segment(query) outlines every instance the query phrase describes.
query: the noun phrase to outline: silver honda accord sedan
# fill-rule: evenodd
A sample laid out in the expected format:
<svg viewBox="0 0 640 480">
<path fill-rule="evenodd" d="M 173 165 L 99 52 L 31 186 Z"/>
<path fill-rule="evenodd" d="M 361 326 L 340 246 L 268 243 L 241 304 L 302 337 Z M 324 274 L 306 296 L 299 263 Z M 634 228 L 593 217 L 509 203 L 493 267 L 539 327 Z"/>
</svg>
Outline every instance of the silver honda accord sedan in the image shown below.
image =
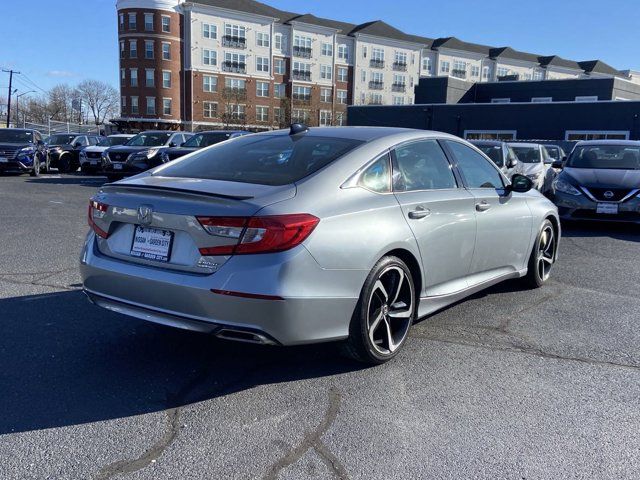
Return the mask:
<svg viewBox="0 0 640 480">
<path fill-rule="evenodd" d="M 209 333 L 224 339 L 279 345 L 290 345 L 339 340 L 347 353 L 359 360 L 377 365 L 394 357 L 405 343 L 413 322 L 497 282 L 518 278 L 531 288 L 545 284 L 557 256 L 560 226 L 556 207 L 534 189 L 529 178 L 515 174 L 510 183 L 490 160 L 468 142 L 443 133 L 407 129 L 355 127 L 311 128 L 296 123 L 288 130 L 243 136 L 196 152 L 132 178 L 105 186 L 89 201 L 88 220 L 91 227 L 80 259 L 84 290 L 93 303 L 113 311 L 165 325 Z"/>
</svg>

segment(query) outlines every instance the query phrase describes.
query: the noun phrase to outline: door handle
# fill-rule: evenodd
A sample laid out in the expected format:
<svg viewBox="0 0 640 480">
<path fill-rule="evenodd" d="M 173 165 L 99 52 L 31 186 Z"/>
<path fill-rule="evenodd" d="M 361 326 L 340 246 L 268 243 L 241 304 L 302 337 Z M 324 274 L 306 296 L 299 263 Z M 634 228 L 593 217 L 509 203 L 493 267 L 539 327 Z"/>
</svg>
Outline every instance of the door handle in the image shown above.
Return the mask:
<svg viewBox="0 0 640 480">
<path fill-rule="evenodd" d="M 477 211 L 479 212 L 483 212 L 488 210 L 492 207 L 491 206 L 488 202 L 484 201 L 481 201 L 475 205 Z"/>
<path fill-rule="evenodd" d="M 426 217 L 430 215 L 431 214 L 431 210 L 427 208 L 421 207 L 423 206 L 418 206 L 415 210 L 409 211 L 408 215 L 410 219 L 421 219 Z"/>
</svg>

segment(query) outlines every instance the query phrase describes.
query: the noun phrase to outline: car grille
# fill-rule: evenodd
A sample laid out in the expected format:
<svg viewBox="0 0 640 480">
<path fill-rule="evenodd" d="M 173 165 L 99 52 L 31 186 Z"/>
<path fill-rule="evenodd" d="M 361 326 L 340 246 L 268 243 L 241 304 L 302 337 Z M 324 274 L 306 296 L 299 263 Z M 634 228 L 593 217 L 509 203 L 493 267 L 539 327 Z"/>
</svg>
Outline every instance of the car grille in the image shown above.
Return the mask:
<svg viewBox="0 0 640 480">
<path fill-rule="evenodd" d="M 15 159 L 18 149 L 19 148 L 13 147 L 0 147 L 0 157 L 5 157 L 10 160 L 11 160 Z"/>
<path fill-rule="evenodd" d="M 85 152 L 87 158 L 93 159 L 97 159 L 101 158 L 101 153 L 99 152 Z"/>
<path fill-rule="evenodd" d="M 585 191 L 591 194 L 596 200 L 606 202 L 619 202 L 633 191 L 630 189 L 598 188 L 586 188 L 582 187 Z"/>
<path fill-rule="evenodd" d="M 109 155 L 109 159 L 113 162 L 123 162 L 127 160 L 128 154 L 120 153 L 110 153 Z"/>
</svg>

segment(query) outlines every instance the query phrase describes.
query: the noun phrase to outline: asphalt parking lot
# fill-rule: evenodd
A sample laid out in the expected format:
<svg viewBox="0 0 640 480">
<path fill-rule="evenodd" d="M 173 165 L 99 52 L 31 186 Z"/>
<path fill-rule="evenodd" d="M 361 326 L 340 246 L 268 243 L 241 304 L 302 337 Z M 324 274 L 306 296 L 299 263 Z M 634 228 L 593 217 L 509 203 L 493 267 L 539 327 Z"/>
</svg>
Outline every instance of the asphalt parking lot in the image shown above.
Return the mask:
<svg viewBox="0 0 640 480">
<path fill-rule="evenodd" d="M 639 478 L 640 470 L 640 227 L 579 225 L 565 226 L 560 260 L 547 287 L 523 292 L 516 283 L 504 283 L 416 324 L 406 350 L 394 361 L 378 368 L 363 368 L 338 356 L 332 344 L 282 349 L 224 342 L 135 320 L 91 306 L 80 291 L 77 262 L 86 227 L 87 200 L 101 183 L 100 177 L 56 176 L 0 178 L 0 478 L 119 478 L 145 479 L 206 478 L 341 478 L 364 479 L 415 478 Z"/>
</svg>

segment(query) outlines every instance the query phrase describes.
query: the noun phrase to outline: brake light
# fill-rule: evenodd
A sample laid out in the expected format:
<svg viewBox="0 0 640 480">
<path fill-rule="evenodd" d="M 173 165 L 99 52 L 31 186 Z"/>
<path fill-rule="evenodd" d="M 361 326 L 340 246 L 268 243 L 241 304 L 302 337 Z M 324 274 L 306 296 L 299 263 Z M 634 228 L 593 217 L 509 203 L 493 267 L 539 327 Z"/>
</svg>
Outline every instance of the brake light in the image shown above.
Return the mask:
<svg viewBox="0 0 640 480">
<path fill-rule="evenodd" d="M 106 204 L 91 199 L 89 203 L 88 214 L 88 221 L 89 225 L 93 230 L 96 234 L 102 238 L 108 238 L 108 233 L 103 230 L 95 224 L 94 218 L 103 218 L 107 211 L 109 206 Z"/>
<path fill-rule="evenodd" d="M 201 255 L 221 255 L 271 253 L 288 250 L 302 243 L 312 232 L 320 221 L 317 217 L 309 214 L 290 214 L 286 215 L 255 217 L 198 217 L 198 221 L 209 234 L 234 240 L 231 244 L 200 249 Z"/>
</svg>

